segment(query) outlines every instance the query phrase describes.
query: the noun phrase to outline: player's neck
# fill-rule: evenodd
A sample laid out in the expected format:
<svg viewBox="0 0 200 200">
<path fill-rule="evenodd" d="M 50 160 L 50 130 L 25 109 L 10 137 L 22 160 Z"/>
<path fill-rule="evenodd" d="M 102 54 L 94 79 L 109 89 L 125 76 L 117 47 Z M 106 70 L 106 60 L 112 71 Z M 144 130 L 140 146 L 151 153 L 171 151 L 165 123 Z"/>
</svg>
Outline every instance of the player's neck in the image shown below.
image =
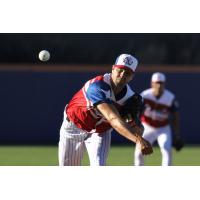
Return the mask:
<svg viewBox="0 0 200 200">
<path fill-rule="evenodd" d="M 156 99 L 158 99 L 162 96 L 163 92 L 161 93 L 159 93 L 153 92 L 153 96 L 154 95 Z"/>
<path fill-rule="evenodd" d="M 115 84 L 111 78 L 111 87 L 113 91 L 114 94 L 116 95 L 122 91 L 124 87 L 124 86 L 115 85 Z"/>
</svg>

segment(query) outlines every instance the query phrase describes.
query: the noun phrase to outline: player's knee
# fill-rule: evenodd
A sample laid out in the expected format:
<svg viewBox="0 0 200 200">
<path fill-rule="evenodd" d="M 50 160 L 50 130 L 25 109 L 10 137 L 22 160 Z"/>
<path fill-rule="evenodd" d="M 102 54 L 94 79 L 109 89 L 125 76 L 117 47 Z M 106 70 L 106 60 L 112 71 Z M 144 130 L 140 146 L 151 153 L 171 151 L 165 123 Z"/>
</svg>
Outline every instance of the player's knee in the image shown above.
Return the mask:
<svg viewBox="0 0 200 200">
<path fill-rule="evenodd" d="M 169 147 L 163 147 L 162 149 L 161 147 L 161 152 L 163 156 L 167 154 L 167 155 L 171 154 L 171 148 Z"/>
<path fill-rule="evenodd" d="M 170 151 L 172 147 L 171 143 L 167 142 L 164 143 L 159 145 L 161 150 L 168 151 Z"/>
</svg>

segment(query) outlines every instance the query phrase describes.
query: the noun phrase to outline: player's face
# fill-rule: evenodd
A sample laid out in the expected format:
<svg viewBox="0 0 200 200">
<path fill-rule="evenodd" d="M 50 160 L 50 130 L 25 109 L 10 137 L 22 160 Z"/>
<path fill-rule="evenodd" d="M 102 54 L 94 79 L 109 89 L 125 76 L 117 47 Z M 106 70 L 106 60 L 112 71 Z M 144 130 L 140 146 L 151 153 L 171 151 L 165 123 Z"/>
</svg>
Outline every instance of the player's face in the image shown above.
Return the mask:
<svg viewBox="0 0 200 200">
<path fill-rule="evenodd" d="M 133 79 L 134 73 L 133 71 L 132 73 L 132 71 L 128 69 L 118 68 L 113 68 L 112 71 L 112 79 L 116 87 L 117 86 L 122 86 L 120 87 L 124 86 Z"/>
<path fill-rule="evenodd" d="M 162 94 L 165 88 L 165 83 L 163 82 L 152 82 L 151 84 L 153 91 L 154 95 L 157 96 L 163 95 Z"/>
</svg>

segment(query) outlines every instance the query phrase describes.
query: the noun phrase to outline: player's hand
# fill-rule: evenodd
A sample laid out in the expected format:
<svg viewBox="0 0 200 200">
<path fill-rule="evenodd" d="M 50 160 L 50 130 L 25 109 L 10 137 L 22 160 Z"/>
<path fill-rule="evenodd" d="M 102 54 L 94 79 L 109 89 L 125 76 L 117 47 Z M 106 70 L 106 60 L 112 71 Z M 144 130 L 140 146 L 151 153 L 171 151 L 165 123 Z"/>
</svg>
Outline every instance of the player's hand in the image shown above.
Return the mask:
<svg viewBox="0 0 200 200">
<path fill-rule="evenodd" d="M 180 151 L 184 146 L 184 144 L 183 139 L 179 136 L 175 136 L 173 139 L 173 143 L 172 144 L 176 151 Z"/>
<path fill-rule="evenodd" d="M 142 138 L 141 139 L 137 144 L 139 147 L 142 154 L 143 155 L 148 155 L 153 153 L 153 149 L 151 144 L 146 140 Z"/>
</svg>

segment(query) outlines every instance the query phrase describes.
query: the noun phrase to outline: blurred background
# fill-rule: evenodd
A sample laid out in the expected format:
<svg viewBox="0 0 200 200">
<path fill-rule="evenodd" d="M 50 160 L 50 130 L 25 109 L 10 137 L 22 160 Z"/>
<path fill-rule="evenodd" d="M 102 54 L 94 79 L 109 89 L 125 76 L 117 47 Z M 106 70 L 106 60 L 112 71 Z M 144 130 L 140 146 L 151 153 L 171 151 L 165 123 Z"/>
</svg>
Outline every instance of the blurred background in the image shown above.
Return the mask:
<svg viewBox="0 0 200 200">
<path fill-rule="evenodd" d="M 167 78 L 167 88 L 175 94 L 180 104 L 181 124 L 181 132 L 187 145 L 197 145 L 200 143 L 199 122 L 199 108 L 200 96 L 199 92 L 200 78 L 200 34 L 160 34 L 156 33 L 148 34 L 85 34 L 78 33 L 74 34 L 0 34 L 0 120 L 1 124 L 0 129 L 0 142 L 1 146 L 16 145 L 51 145 L 56 146 L 59 139 L 59 131 L 62 121 L 64 108 L 67 103 L 75 92 L 80 89 L 87 80 L 97 75 L 110 72 L 117 56 L 123 53 L 129 53 L 138 58 L 139 62 L 138 72 L 131 84 L 135 91 L 140 92 L 150 86 L 150 80 L 152 73 L 159 71 L 165 73 Z M 48 50 L 51 54 L 51 59 L 47 62 L 41 62 L 38 58 L 38 53 L 43 49 Z M 112 141 L 113 144 L 130 144 L 127 140 L 116 134 L 113 134 Z M 0 157 L 0 162 L 6 158 Z"/>
</svg>

